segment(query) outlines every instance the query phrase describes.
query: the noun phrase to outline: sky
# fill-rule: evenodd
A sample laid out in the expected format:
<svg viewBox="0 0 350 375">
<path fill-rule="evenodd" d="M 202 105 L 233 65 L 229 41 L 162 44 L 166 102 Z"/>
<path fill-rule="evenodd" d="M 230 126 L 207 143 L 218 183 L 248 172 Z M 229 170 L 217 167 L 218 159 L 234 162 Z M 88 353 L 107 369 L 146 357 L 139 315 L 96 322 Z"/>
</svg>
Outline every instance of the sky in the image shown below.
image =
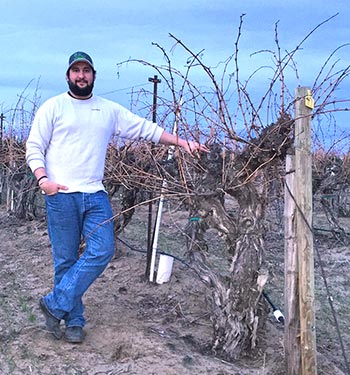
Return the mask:
<svg viewBox="0 0 350 375">
<path fill-rule="evenodd" d="M 129 107 L 132 88 L 144 88 L 151 91 L 153 86 L 147 79 L 157 73 L 154 69 L 135 63 L 128 63 L 119 68 L 116 64 L 131 59 L 144 60 L 156 65 L 165 63 L 162 53 L 151 43 L 156 43 L 168 52 L 174 66 L 183 67 L 186 55 L 180 47 L 172 48 L 175 42 L 168 34 L 173 34 L 195 52 L 203 51 L 204 63 L 214 67 L 234 53 L 241 15 L 245 14 L 242 27 L 239 48 L 240 79 L 246 79 L 259 67 L 271 64 L 271 55 L 264 53 L 253 54 L 257 51 L 275 49 L 275 25 L 278 24 L 278 37 L 282 52 L 293 50 L 311 30 L 327 19 L 337 14 L 334 18 L 317 29 L 306 41 L 296 56 L 298 75 L 292 74 L 296 85 L 307 86 L 311 85 L 326 59 L 340 46 L 350 42 L 350 8 L 347 0 L 329 1 L 271 0 L 264 2 L 260 0 L 178 0 L 174 1 L 158 0 L 134 0 L 130 1 L 108 0 L 58 0 L 1 0 L 0 42 L 2 50 L 0 76 L 0 109 L 6 116 L 22 94 L 30 98 L 37 91 L 42 101 L 67 90 L 65 75 L 69 56 L 78 49 L 89 53 L 93 58 L 97 74 L 95 93 Z M 350 65 L 350 47 L 345 46 L 336 52 L 333 57 L 340 68 Z M 342 99 L 350 98 L 349 82 L 345 80 L 344 85 L 337 94 Z M 263 75 L 255 82 L 257 93 L 261 84 L 265 87 L 269 77 Z M 162 83 L 159 90 L 166 90 Z"/>
</svg>

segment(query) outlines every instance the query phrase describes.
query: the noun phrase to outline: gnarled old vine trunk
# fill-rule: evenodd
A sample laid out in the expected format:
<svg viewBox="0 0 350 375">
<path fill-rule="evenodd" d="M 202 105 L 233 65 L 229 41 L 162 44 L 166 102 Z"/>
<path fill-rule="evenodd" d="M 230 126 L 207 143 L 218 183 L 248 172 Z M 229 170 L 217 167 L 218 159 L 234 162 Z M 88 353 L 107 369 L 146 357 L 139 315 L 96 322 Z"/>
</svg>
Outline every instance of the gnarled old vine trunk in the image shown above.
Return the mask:
<svg viewBox="0 0 350 375">
<path fill-rule="evenodd" d="M 255 347 L 257 335 L 257 329 L 261 319 L 261 324 L 265 320 L 263 308 L 259 304 L 262 291 L 266 278 L 261 272 L 263 247 L 263 228 L 261 217 L 263 211 L 262 206 L 253 186 L 245 186 L 246 193 L 240 202 L 241 208 L 237 217 L 230 217 L 225 210 L 222 200 L 215 197 L 197 200 L 195 204 L 197 211 L 196 215 L 189 222 L 187 232 L 190 239 L 188 244 L 191 263 L 203 281 L 211 288 L 212 292 L 210 299 L 211 305 L 213 328 L 213 341 L 212 348 L 214 352 L 228 360 L 236 359 L 243 350 L 248 350 Z M 226 277 L 213 271 L 206 263 L 204 250 L 206 246 L 204 236 L 206 228 L 215 228 L 226 237 L 227 250 L 231 255 L 230 275 Z"/>
<path fill-rule="evenodd" d="M 212 346 L 214 352 L 227 360 L 233 360 L 240 356 L 243 351 L 248 351 L 256 346 L 258 327 L 264 324 L 266 317 L 266 310 L 261 299 L 263 289 L 268 277 L 262 266 L 264 246 L 264 234 L 263 219 L 265 210 L 260 179 L 258 184 L 259 169 L 266 164 L 284 156 L 291 141 L 290 135 L 291 121 L 289 117 L 284 117 L 268 128 L 263 137 L 250 144 L 241 154 L 237 155 L 225 166 L 223 157 L 218 157 L 219 149 L 214 149 L 204 162 L 206 173 L 200 179 L 198 191 L 203 190 L 191 202 L 191 215 L 187 230 L 189 255 L 193 266 L 204 283 L 212 289 L 210 299 L 214 332 Z M 207 264 L 204 251 L 207 247 L 204 235 L 208 228 L 215 228 L 225 239 L 226 248 L 230 263 L 229 275 L 223 275 L 215 271 Z M 239 206 L 239 212 L 231 215 L 225 207 L 225 194 L 235 199 Z M 218 171 L 228 170 L 227 176 L 220 176 L 225 182 L 215 189 L 212 183 L 220 180 L 219 176 L 214 177 Z"/>
</svg>

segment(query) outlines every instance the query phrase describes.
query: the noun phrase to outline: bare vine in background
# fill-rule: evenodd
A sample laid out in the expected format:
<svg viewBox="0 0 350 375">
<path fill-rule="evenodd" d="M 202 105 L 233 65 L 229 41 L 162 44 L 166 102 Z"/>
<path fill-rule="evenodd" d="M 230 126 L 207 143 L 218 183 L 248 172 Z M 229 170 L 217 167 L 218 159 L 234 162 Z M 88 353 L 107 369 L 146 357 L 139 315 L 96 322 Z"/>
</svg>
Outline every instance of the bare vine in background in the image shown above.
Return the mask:
<svg viewBox="0 0 350 375">
<path fill-rule="evenodd" d="M 38 91 L 39 79 L 36 83 L 33 79 L 27 85 L 20 95 L 14 107 L 6 111 L 3 111 L 4 117 L 2 124 L 0 144 L 0 203 L 6 204 L 7 212 L 14 215 L 18 218 L 25 219 L 30 219 L 42 217 L 45 211 L 42 198 L 38 191 L 35 180 L 33 175 L 26 165 L 25 160 L 25 142 L 28 136 L 30 127 L 41 99 Z M 35 85 L 34 94 L 28 94 L 29 87 L 34 83 Z"/>
</svg>

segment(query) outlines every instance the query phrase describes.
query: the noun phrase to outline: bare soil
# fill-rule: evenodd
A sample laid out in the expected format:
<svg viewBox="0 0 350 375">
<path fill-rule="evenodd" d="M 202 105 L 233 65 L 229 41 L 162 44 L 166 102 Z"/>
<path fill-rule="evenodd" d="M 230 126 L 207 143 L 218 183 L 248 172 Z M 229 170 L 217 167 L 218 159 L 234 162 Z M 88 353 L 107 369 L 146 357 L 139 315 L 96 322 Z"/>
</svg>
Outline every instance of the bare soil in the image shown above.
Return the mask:
<svg viewBox="0 0 350 375">
<path fill-rule="evenodd" d="M 0 207 L 0 374 L 44 374 L 95 375 L 99 374 L 170 375 L 204 374 L 217 375 L 245 375 L 284 374 L 283 327 L 271 314 L 264 332 L 260 332 L 259 349 L 252 355 L 248 355 L 232 364 L 215 357 L 209 350 L 212 330 L 206 297 L 210 292 L 199 280 L 195 273 L 180 261 L 175 260 L 170 282 L 159 285 L 145 280 L 146 254 L 136 250 L 145 250 L 147 242 L 147 208 L 140 209 L 120 236 L 123 243 L 117 240 L 118 251 L 104 273 L 92 286 L 85 295 L 87 325 L 85 343 L 77 345 L 55 340 L 45 331 L 44 320 L 38 308 L 38 299 L 52 288 L 52 265 L 50 245 L 47 233 L 45 220 L 20 221 L 7 213 L 4 207 Z M 348 352 L 350 347 L 350 338 L 348 324 L 350 312 L 349 271 L 350 249 L 329 236 L 317 237 L 315 243 L 321 254 L 335 305 L 341 333 Z M 346 369 L 319 267 L 316 261 L 317 334 L 319 374 L 335 375 L 344 373 Z M 271 276 L 267 289 L 272 300 L 283 309 L 283 235 L 280 224 L 270 223 L 266 246 L 266 257 Z M 159 249 L 185 260 L 185 240 L 182 232 L 187 219 L 186 214 L 165 209 L 159 242 Z M 209 254 L 210 261 L 217 266 L 224 261 L 222 241 L 212 232 L 210 239 L 214 251 Z M 321 218 L 319 225 L 328 226 Z"/>
</svg>

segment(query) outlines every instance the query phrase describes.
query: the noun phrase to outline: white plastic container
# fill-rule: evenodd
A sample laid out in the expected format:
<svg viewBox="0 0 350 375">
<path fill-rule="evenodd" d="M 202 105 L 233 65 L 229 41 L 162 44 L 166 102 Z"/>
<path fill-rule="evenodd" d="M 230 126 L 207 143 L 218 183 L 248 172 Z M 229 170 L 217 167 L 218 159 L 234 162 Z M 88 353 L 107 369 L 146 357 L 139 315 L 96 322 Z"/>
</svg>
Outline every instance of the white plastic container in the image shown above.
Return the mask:
<svg viewBox="0 0 350 375">
<path fill-rule="evenodd" d="M 161 284 L 165 283 L 169 281 L 171 276 L 173 266 L 174 258 L 170 256 L 161 254 L 159 258 L 158 270 L 157 273 L 156 282 L 157 284 Z"/>
</svg>

